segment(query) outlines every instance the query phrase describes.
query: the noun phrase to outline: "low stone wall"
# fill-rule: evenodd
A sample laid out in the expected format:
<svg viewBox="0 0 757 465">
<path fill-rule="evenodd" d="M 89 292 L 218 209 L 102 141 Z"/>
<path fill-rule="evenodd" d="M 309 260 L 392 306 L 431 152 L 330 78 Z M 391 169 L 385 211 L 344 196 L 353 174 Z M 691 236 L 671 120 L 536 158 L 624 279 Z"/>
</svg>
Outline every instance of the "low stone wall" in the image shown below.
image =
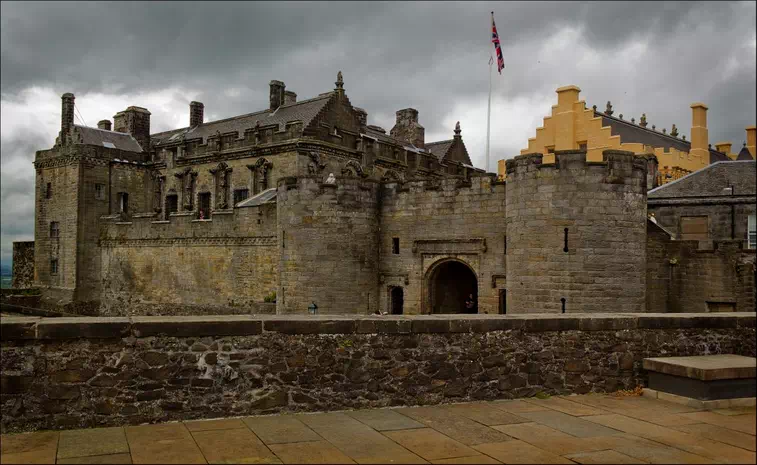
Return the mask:
<svg viewBox="0 0 757 465">
<path fill-rule="evenodd" d="M 554 394 L 608 392 L 646 384 L 646 375 L 640 363 L 646 357 L 731 353 L 755 357 L 755 312 L 714 314 L 628 314 L 389 316 L 261 316 L 78 318 L 7 317 L 0 320 L 2 432 L 74 428 L 270 413 L 428 404 L 532 396 L 539 392 Z"/>
</svg>

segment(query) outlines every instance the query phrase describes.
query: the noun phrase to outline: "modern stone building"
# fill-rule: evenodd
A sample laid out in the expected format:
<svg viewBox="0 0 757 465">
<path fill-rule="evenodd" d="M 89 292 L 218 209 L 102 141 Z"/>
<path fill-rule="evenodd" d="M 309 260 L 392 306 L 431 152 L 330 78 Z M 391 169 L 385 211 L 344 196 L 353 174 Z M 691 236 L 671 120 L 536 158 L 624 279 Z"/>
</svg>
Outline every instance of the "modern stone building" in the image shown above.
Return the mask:
<svg viewBox="0 0 757 465">
<path fill-rule="evenodd" d="M 367 112 L 350 104 L 340 72 L 333 91 L 302 101 L 280 81 L 271 81 L 268 109 L 214 122 L 203 121 L 204 104 L 191 102 L 188 127 L 151 135 L 149 110 L 132 106 L 114 116 L 114 122 L 102 120 L 97 129 L 73 125 L 74 95 L 63 94 L 61 132 L 53 148 L 37 152 L 34 263 L 34 285 L 41 289 L 46 302 L 70 307 L 88 306 L 106 315 L 264 312 L 266 301 L 275 300 L 276 313 L 306 313 L 313 302 L 321 313 L 460 313 L 471 294 L 480 313 L 643 312 L 680 308 L 679 290 L 664 275 L 675 255 L 697 249 L 699 242 L 683 241 L 669 233 L 660 217 L 648 220 L 648 192 L 658 181 L 656 156 L 606 149 L 598 152 L 577 147 L 546 154 L 525 154 L 506 162 L 506 181 L 472 166 L 458 124 L 450 141 L 426 142 L 417 109 L 398 110 L 396 124 L 389 132 L 368 123 Z M 722 267 L 723 279 L 743 284 L 717 292 L 737 310 L 754 309 L 754 255 L 741 244 L 728 257 L 715 253 L 712 263 L 740 257 L 743 268 Z M 707 311 L 704 295 L 685 311 Z"/>
<path fill-rule="evenodd" d="M 538 152 L 545 154 L 545 162 L 552 162 L 554 151 L 579 149 L 586 150 L 588 161 L 601 161 L 603 150 L 610 149 L 631 151 L 638 155 L 653 154 L 657 157 L 659 168 L 657 184 L 665 184 L 716 162 L 735 160 L 754 160 L 756 155 L 757 126 L 746 126 L 746 140 L 739 153 L 731 153 L 731 142 L 717 142 L 714 149 L 709 141 L 707 122 L 708 107 L 702 103 L 692 103 L 692 120 L 689 141 L 673 123 L 669 133 L 666 128 L 657 129 L 656 125 L 648 123 L 646 114 L 642 114 L 637 122 L 634 117 L 629 118 L 615 112 L 609 100 L 604 111 L 598 110 L 596 104 L 589 110 L 584 100 L 579 100 L 580 87 L 572 85 L 556 89 L 559 101 L 552 108 L 552 115 L 544 118 L 542 127 L 537 128 L 535 137 L 529 139 L 527 148 L 522 150 L 521 154 Z M 498 160 L 498 173 L 501 179 L 505 174 L 505 160 Z"/>
</svg>

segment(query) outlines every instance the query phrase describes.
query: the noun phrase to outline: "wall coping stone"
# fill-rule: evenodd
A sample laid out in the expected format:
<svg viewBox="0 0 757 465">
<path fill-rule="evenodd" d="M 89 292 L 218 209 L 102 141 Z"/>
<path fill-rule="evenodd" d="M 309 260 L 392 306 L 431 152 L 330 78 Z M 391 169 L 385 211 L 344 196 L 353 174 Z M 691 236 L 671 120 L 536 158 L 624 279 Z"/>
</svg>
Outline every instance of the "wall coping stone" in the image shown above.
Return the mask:
<svg viewBox="0 0 757 465">
<path fill-rule="evenodd" d="M 620 313 L 489 315 L 244 315 L 99 317 L 64 317 L 52 318 L 30 317 L 4 317 L 0 319 L 0 339 L 5 340 L 48 340 L 86 338 L 90 339 L 135 337 L 140 338 L 161 335 L 181 337 L 254 335 L 269 332 L 288 334 L 383 334 L 485 332 L 515 330 L 528 332 L 565 331 L 614 331 L 638 329 L 752 328 L 756 326 L 757 312 L 735 312 L 731 313 Z"/>
</svg>

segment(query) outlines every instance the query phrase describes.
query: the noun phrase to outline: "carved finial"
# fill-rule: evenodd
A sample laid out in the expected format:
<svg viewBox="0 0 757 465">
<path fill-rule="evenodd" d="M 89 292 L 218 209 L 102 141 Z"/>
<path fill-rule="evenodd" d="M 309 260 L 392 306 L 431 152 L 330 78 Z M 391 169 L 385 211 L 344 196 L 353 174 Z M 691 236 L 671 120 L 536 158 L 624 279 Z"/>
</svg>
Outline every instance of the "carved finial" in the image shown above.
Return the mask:
<svg viewBox="0 0 757 465">
<path fill-rule="evenodd" d="M 662 131 L 663 134 L 666 134 L 666 130 L 667 132 L 666 128 L 663 128 Z"/>
<path fill-rule="evenodd" d="M 337 89 L 343 89 L 343 85 L 344 83 L 342 73 L 340 70 L 337 75 L 337 80 L 335 83 Z"/>
<path fill-rule="evenodd" d="M 743 147 L 746 147 L 746 142 L 743 142 Z"/>
<path fill-rule="evenodd" d="M 685 141 L 686 140 L 686 136 L 684 134 L 682 137 L 683 138 L 681 139 Z"/>
<path fill-rule="evenodd" d="M 670 136 L 677 137 L 679 133 L 677 128 L 675 124 L 672 125 Z"/>
<path fill-rule="evenodd" d="M 632 117 L 631 120 L 632 124 L 635 124 L 635 118 Z"/>
<path fill-rule="evenodd" d="M 712 144 L 708 144 L 708 149 L 711 150 L 712 148 Z"/>
<path fill-rule="evenodd" d="M 257 120 L 255 122 L 255 128 L 259 128 L 260 126 L 260 122 L 261 121 Z"/>
<path fill-rule="evenodd" d="M 455 128 L 454 132 L 456 136 L 460 136 L 461 133 L 460 122 L 458 121 L 455 126 Z"/>
<path fill-rule="evenodd" d="M 597 110 L 597 105 L 593 105 L 592 108 L 595 113 Z"/>
<path fill-rule="evenodd" d="M 623 114 L 619 114 L 619 117 L 622 121 L 623 117 Z"/>
<path fill-rule="evenodd" d="M 647 118 L 645 113 L 643 113 L 640 119 L 640 121 L 639 125 L 643 127 L 646 127 L 648 123 L 647 122 Z"/>
<path fill-rule="evenodd" d="M 610 116 L 615 112 L 612 110 L 612 106 L 610 101 L 608 101 L 606 105 L 606 109 L 604 113 L 609 116 Z"/>
<path fill-rule="evenodd" d="M 654 125 L 652 125 L 652 130 L 655 130 L 656 128 L 656 126 Z"/>
</svg>

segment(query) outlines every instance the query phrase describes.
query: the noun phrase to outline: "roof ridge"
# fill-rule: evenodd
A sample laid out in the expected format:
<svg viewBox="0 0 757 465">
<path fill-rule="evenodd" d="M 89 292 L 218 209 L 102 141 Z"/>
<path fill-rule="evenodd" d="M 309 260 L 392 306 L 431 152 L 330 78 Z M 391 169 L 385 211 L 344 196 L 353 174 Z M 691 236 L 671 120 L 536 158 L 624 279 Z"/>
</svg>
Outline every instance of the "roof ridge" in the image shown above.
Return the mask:
<svg viewBox="0 0 757 465">
<path fill-rule="evenodd" d="M 648 195 L 663 189 L 664 187 L 670 186 L 688 178 L 694 175 L 699 174 L 709 169 L 714 166 L 726 163 L 730 166 L 731 163 L 743 162 L 748 163 L 755 163 L 755 160 L 727 160 L 729 161 L 722 160 L 711 163 L 704 167 L 698 170 L 692 172 L 682 177 L 657 187 L 648 191 L 647 194 Z"/>
<path fill-rule="evenodd" d="M 657 135 L 670 139 L 674 141 L 686 144 L 691 145 L 691 141 L 686 140 L 675 137 L 668 134 L 657 131 L 658 130 L 649 129 L 645 127 L 610 115 L 594 110 L 595 116 L 604 117 L 608 118 L 617 122 L 623 123 L 630 127 L 637 128 L 651 133 Z"/>
</svg>

